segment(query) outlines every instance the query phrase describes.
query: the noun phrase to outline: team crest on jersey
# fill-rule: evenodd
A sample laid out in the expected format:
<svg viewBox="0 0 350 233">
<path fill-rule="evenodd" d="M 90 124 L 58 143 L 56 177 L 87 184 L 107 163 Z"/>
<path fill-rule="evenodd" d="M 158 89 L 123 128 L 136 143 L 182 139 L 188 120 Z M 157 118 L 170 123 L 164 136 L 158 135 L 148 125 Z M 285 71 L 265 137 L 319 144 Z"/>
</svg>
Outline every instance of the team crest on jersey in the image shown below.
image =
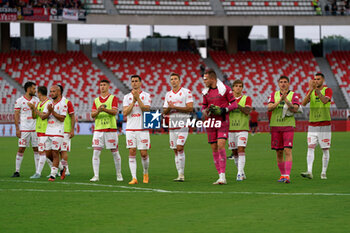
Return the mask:
<svg viewBox="0 0 350 233">
<path fill-rule="evenodd" d="M 182 93 L 182 92 L 180 92 L 179 94 L 181 97 Z"/>
<path fill-rule="evenodd" d="M 142 96 L 141 99 L 144 100 L 144 96 Z"/>
</svg>

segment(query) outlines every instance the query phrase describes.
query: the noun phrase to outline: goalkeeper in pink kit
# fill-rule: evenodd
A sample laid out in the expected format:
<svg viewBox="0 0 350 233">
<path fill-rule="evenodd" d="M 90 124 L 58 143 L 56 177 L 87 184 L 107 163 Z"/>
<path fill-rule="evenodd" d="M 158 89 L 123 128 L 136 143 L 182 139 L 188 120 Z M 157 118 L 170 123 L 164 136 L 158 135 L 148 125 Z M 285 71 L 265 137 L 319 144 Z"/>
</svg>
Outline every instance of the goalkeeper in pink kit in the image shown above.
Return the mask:
<svg viewBox="0 0 350 233">
<path fill-rule="evenodd" d="M 221 121 L 221 127 L 210 127 L 206 128 L 208 136 L 208 142 L 211 146 L 215 165 L 219 175 L 219 179 L 212 184 L 226 184 L 225 169 L 226 171 L 226 153 L 225 149 L 226 141 L 228 137 L 229 127 L 229 112 L 232 111 L 238 107 L 237 103 L 233 95 L 231 88 L 224 84 L 218 79 L 214 70 L 208 70 L 204 75 L 203 79 L 206 87 L 203 91 L 203 103 L 202 108 L 203 116 L 208 120 L 217 121 Z"/>
</svg>

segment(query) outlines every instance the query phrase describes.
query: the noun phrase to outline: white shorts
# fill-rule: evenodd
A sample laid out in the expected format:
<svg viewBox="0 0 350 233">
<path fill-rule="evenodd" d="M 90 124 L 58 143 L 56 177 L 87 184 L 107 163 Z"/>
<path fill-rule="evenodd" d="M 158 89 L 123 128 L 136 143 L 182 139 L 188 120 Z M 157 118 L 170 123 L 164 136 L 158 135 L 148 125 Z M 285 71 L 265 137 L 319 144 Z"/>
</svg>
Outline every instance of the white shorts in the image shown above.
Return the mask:
<svg viewBox="0 0 350 233">
<path fill-rule="evenodd" d="M 228 145 L 229 150 L 236 149 L 239 147 L 246 147 L 248 140 L 248 132 L 246 131 L 243 131 L 239 132 L 229 132 Z"/>
<path fill-rule="evenodd" d="M 70 151 L 71 149 L 71 139 L 69 137 L 69 133 L 64 133 L 63 142 L 62 141 L 61 151 Z"/>
<path fill-rule="evenodd" d="M 41 152 L 46 151 L 48 150 L 47 146 L 47 142 L 48 138 L 47 136 L 42 136 L 38 137 L 38 151 Z"/>
<path fill-rule="evenodd" d="M 95 131 L 93 135 L 92 147 L 96 147 L 110 149 L 118 149 L 118 133 L 116 132 L 103 132 Z"/>
<path fill-rule="evenodd" d="M 126 142 L 127 148 L 136 148 L 139 150 L 148 150 L 150 147 L 150 135 L 148 130 L 143 130 L 145 131 L 126 131 Z"/>
<path fill-rule="evenodd" d="M 47 139 L 45 143 L 45 148 L 46 146 L 47 150 L 58 150 L 56 151 L 60 150 L 61 146 L 62 146 L 63 138 L 64 137 L 55 137 L 47 136 Z"/>
<path fill-rule="evenodd" d="M 327 126 L 309 126 L 308 128 L 308 132 L 307 136 L 308 146 L 313 145 L 317 146 L 318 143 L 322 149 L 330 148 L 331 144 L 331 126 L 329 125 Z"/>
<path fill-rule="evenodd" d="M 19 138 L 18 142 L 18 146 L 21 147 L 29 147 L 29 146 L 31 142 L 32 147 L 38 147 L 38 140 L 37 133 L 35 132 L 21 132 L 21 138 Z"/>
<path fill-rule="evenodd" d="M 172 149 L 176 149 L 177 147 L 177 145 L 184 146 L 186 142 L 188 135 L 189 128 L 181 128 L 181 129 L 169 130 L 170 148 Z"/>
</svg>

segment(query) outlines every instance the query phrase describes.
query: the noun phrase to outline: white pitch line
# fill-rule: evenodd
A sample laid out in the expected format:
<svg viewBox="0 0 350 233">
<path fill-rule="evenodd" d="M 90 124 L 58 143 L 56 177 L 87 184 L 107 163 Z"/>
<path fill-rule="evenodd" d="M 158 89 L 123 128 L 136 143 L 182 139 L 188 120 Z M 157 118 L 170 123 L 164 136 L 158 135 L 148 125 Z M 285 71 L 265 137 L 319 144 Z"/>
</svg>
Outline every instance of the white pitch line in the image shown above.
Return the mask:
<svg viewBox="0 0 350 233">
<path fill-rule="evenodd" d="M 0 189 L 0 192 L 12 191 L 15 192 L 21 191 L 32 192 L 67 192 L 67 193 L 71 192 L 75 193 L 76 192 L 97 193 L 119 193 L 144 192 L 153 192 L 151 191 L 140 191 L 122 190 L 54 190 L 36 189 Z"/>
<path fill-rule="evenodd" d="M 252 195 L 268 195 L 291 196 L 350 196 L 350 193 L 289 193 L 267 192 L 255 192 L 223 191 L 173 191 L 169 190 L 148 188 L 136 187 L 122 186 L 91 183 L 69 182 L 57 182 L 52 184 L 73 185 L 79 185 L 99 187 L 117 188 L 128 189 L 126 190 L 53 190 L 47 189 L 49 190 L 41 189 L 0 189 L 0 191 L 17 191 L 40 192 L 92 192 L 118 193 L 139 192 L 149 193 L 152 192 L 160 193 L 183 194 L 236 194 L 243 195 L 241 194 Z M 39 184 L 49 184 L 51 183 L 43 181 L 21 180 L 6 180 L 0 179 L 0 182 L 28 183 Z"/>
</svg>

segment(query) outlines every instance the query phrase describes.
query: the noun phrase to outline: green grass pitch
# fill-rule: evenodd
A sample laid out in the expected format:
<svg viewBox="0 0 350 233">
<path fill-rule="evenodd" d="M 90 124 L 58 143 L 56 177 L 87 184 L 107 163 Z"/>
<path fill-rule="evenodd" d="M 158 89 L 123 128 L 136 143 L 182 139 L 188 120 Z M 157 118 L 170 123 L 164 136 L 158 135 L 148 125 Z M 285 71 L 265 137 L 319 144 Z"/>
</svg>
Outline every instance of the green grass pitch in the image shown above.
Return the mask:
<svg viewBox="0 0 350 233">
<path fill-rule="evenodd" d="M 1 145 L 0 160 L 0 232 L 163 232 L 329 232 L 350 232 L 350 181 L 349 170 L 350 161 L 350 133 L 333 133 L 328 172 L 328 180 L 320 180 L 322 152 L 317 148 L 314 165 L 314 180 L 303 179 L 299 174 L 306 169 L 306 133 L 295 133 L 291 184 L 283 184 L 276 182 L 279 177 L 275 152 L 270 150 L 270 135 L 265 133 L 249 137 L 247 150 L 246 174 L 248 179 L 242 182 L 235 181 L 236 170 L 233 161 L 228 160 L 227 173 L 228 185 L 220 186 L 211 185 L 217 178 L 210 147 L 207 143 L 206 135 L 190 135 L 185 148 L 186 158 L 185 183 L 175 183 L 171 180 L 176 177 L 173 152 L 168 147 L 168 135 L 151 135 L 152 147 L 150 151 L 150 184 L 127 185 L 131 178 L 125 145 L 125 136 L 119 136 L 119 146 L 122 159 L 123 182 L 116 182 L 113 160 L 110 151 L 104 150 L 101 155 L 100 180 L 96 185 L 88 182 L 93 175 L 91 161 L 92 155 L 91 142 L 92 136 L 76 136 L 72 141 L 72 149 L 69 160 L 70 174 L 64 181 L 58 180 L 50 184 L 46 178 L 32 180 L 28 179 L 34 172 L 33 154 L 30 148 L 26 150 L 22 165 L 20 178 L 9 178 L 14 171 L 17 146 L 17 138 L 0 138 Z M 138 179 L 142 182 L 142 167 L 138 153 Z M 43 173 L 44 177 L 50 172 L 46 164 Z"/>
</svg>

